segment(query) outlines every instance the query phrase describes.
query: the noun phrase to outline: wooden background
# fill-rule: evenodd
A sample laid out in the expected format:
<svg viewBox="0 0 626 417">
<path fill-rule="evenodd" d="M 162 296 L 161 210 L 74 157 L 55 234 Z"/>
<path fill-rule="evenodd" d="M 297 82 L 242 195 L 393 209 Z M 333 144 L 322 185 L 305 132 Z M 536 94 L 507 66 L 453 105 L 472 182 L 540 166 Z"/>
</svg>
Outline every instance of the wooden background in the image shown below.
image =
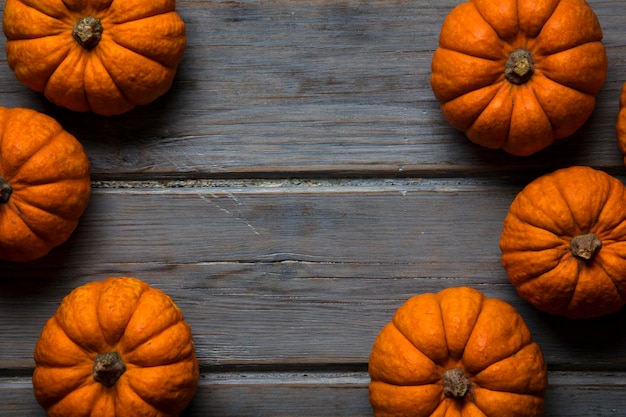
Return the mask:
<svg viewBox="0 0 626 417">
<path fill-rule="evenodd" d="M 614 131 L 620 89 L 626 78 L 626 2 L 590 0 L 603 26 L 609 62 L 608 79 L 599 95 L 595 113 L 577 134 L 532 157 L 521 158 L 477 147 L 447 125 L 429 86 L 430 63 L 443 19 L 460 0 L 289 0 L 207 1 L 179 0 L 177 8 L 187 25 L 188 47 L 172 90 L 156 102 L 116 118 L 76 114 L 57 108 L 16 81 L 2 54 L 0 65 L 0 106 L 33 108 L 56 118 L 83 143 L 92 165 L 93 195 L 85 215 L 71 239 L 42 260 L 23 264 L 0 262 L 0 416 L 45 416 L 32 395 L 33 349 L 42 327 L 68 292 L 85 282 L 123 275 L 139 277 L 172 296 L 192 326 L 202 373 L 198 393 L 184 416 L 369 416 L 367 361 L 374 338 L 396 309 L 411 295 L 465 284 L 510 302 L 523 315 L 548 361 L 550 382 L 546 400 L 546 417 L 626 416 L 626 312 L 591 321 L 573 321 L 540 314 L 517 296 L 500 265 L 499 237 L 504 216 L 516 193 L 529 181 L 543 173 L 571 165 L 590 165 L 625 180 L 626 174 Z"/>
</svg>

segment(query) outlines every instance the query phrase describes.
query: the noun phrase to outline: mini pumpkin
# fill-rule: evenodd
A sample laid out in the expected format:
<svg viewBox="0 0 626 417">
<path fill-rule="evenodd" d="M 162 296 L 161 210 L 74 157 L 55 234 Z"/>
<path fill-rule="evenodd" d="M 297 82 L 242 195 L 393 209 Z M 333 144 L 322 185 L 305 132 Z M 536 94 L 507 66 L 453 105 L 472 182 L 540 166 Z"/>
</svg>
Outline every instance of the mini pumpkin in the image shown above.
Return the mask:
<svg viewBox="0 0 626 417">
<path fill-rule="evenodd" d="M 626 289 L 626 189 L 620 181 L 605 172 L 588 167 L 575 166 L 561 169 L 537 178 L 521 190 L 513 201 L 505 218 L 500 239 L 502 262 L 509 279 L 521 296 L 541 311 L 573 318 L 589 318 L 605 315 L 619 310 L 625 303 Z"/>
<path fill-rule="evenodd" d="M 595 99 L 605 80 L 608 62 L 602 39 L 603 33 L 597 17 L 585 0 L 531 0 L 525 1 L 471 0 L 454 8 L 444 21 L 440 33 L 439 44 L 432 59 L 431 85 L 435 96 L 440 101 L 443 114 L 453 127 L 464 132 L 470 140 L 487 148 L 500 149 L 517 156 L 527 156 L 548 147 L 554 140 L 570 136 L 586 122 L 595 107 Z"/>
<path fill-rule="evenodd" d="M 621 90 L 620 94 L 619 105 L 619 109 L 617 121 L 616 126 L 616 130 L 619 149 L 624 156 L 624 163 L 626 166 L 626 83 L 624 83 Z"/>
<path fill-rule="evenodd" d="M 141 105 L 150 103 L 170 89 L 178 66 L 182 60 L 186 43 L 184 22 L 175 11 L 175 0 L 7 0 L 4 8 L 3 30 L 7 38 L 6 49 L 8 64 L 20 81 L 31 89 L 42 93 L 53 103 L 77 112 L 91 111 L 103 115 L 121 114 Z"/>
<path fill-rule="evenodd" d="M 195 394 L 199 373 L 190 327 L 184 320 L 182 312 L 167 294 L 136 278 L 116 277 L 97 282 L 90 282 L 75 289 L 63 299 L 56 312 L 45 324 L 36 346 L 34 355 L 36 366 L 32 377 L 35 397 L 50 417 L 97 417 L 150 416 L 169 417 L 178 416 Z"/>
<path fill-rule="evenodd" d="M 384 327 L 374 342 L 369 361 L 370 386 L 369 399 L 376 417 L 480 416 L 485 417 L 529 417 L 543 415 L 544 395 L 547 384 L 547 369 L 541 350 L 531 337 L 531 333 L 520 315 L 507 303 L 496 298 L 489 298 L 477 290 L 466 287 L 444 289 L 438 293 L 427 293 L 411 297 L 396 311 L 391 322 Z"/>
<path fill-rule="evenodd" d="M 89 200 L 91 187 L 88 158 L 78 140 L 64 129 L 55 119 L 30 109 L 0 107 L 0 258 L 12 261 L 29 261 L 42 257 L 67 240 L 76 228 Z"/>
</svg>

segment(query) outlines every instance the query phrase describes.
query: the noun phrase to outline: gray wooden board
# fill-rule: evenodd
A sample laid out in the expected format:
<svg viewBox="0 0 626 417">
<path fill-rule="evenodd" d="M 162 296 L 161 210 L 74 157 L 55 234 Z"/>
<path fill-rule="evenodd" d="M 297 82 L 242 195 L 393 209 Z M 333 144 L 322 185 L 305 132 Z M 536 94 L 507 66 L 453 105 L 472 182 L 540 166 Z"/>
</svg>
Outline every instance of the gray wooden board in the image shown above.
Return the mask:
<svg viewBox="0 0 626 417">
<path fill-rule="evenodd" d="M 439 175 L 450 172 L 492 173 L 512 170 L 545 169 L 575 164 L 609 167 L 622 166 L 614 131 L 620 89 L 626 77 L 626 25 L 626 5 L 622 2 L 590 1 L 603 26 L 609 61 L 608 79 L 598 97 L 597 108 L 587 124 L 575 135 L 528 159 L 513 157 L 475 146 L 447 124 L 429 87 L 430 63 L 444 17 L 459 1 L 446 0 L 441 2 L 388 0 L 370 1 L 180 1 L 177 8 L 187 24 L 188 48 L 172 90 L 155 103 L 122 116 L 111 118 L 76 114 L 56 108 L 40 96 L 19 85 L 7 65 L 0 65 L 0 104 L 35 108 L 54 116 L 86 145 L 96 176 L 125 177 L 130 175 L 189 176 L 251 175 L 261 173 L 284 175 L 315 173 L 382 175 Z"/>
<path fill-rule="evenodd" d="M 312 372 L 290 373 L 233 373 L 224 374 L 208 374 L 200 381 L 197 394 L 191 404 L 181 417 L 263 417 L 276 416 L 323 417 L 330 416 L 353 417 L 371 415 L 367 397 L 367 385 L 369 381 L 366 373 L 318 373 Z M 626 375 L 618 373 L 601 373 L 597 374 L 550 372 L 550 386 L 546 394 L 545 417 L 614 417 L 626 414 L 626 402 L 623 392 L 626 387 Z M 46 414 L 39 408 L 32 396 L 29 378 L 0 379 L 0 388 L 3 393 L 3 405 L 0 415 L 42 417 Z"/>
<path fill-rule="evenodd" d="M 443 179 L 342 181 L 309 181 L 295 185 L 292 181 L 239 181 L 236 186 L 163 187 L 158 183 L 141 183 L 144 188 L 121 189 L 105 182 L 95 189 L 88 209 L 71 240 L 42 260 L 24 264 L 2 263 L 0 290 L 0 327 L 4 335 L 0 342 L 0 368 L 24 377 L 33 368 L 32 353 L 39 331 L 67 291 L 84 282 L 122 274 L 139 277 L 169 293 L 180 306 L 193 329 L 204 380 L 230 369 L 268 370 L 268 386 L 276 383 L 271 371 L 300 368 L 313 370 L 348 369 L 364 371 L 373 339 L 401 303 L 411 295 L 465 284 L 510 302 L 525 317 L 553 372 L 589 371 L 591 381 L 595 372 L 626 371 L 626 333 L 622 330 L 623 313 L 597 320 L 579 322 L 550 317 L 535 311 L 516 295 L 500 266 L 498 240 L 502 220 L 520 185 L 512 181 L 498 179 Z M 236 415 L 255 415 L 255 403 L 227 405 L 246 391 L 261 392 L 246 398 L 262 400 L 270 395 L 258 381 L 266 374 L 257 370 L 255 384 L 207 386 L 202 390 L 218 396 L 218 404 Z M 365 396 L 363 386 L 335 388 L 313 378 L 312 392 L 305 395 L 337 396 L 340 409 Z M 271 390 L 272 395 L 295 398 L 288 380 Z M 189 411 L 201 416 L 209 402 L 200 396 Z M 289 404 L 279 400 L 283 411 L 266 404 L 268 415 L 290 411 Z M 323 400 L 311 415 L 325 415 Z M 301 392 L 302 386 L 295 383 L 294 391 Z"/>
<path fill-rule="evenodd" d="M 626 76 L 626 2 L 590 0 L 603 26 L 610 70 L 593 115 L 578 133 L 533 156 L 522 159 L 473 145 L 446 123 L 429 86 L 430 64 L 442 20 L 459 1 L 357 0 L 177 1 L 177 9 L 187 24 L 188 48 L 171 91 L 152 104 L 113 118 L 79 115 L 58 108 L 20 84 L 0 56 L 0 106 L 33 108 L 55 117 L 82 142 L 90 158 L 94 188 L 90 205 L 73 237 L 47 257 L 27 264 L 0 263 L 0 416 L 43 416 L 31 393 L 32 352 L 42 326 L 66 293 L 86 282 L 124 274 L 141 278 L 171 295 L 192 325 L 202 374 L 198 393 L 184 416 L 371 416 L 367 395 L 367 358 L 375 336 L 401 303 L 414 294 L 467 284 L 510 303 L 524 316 L 551 369 L 545 416 L 625 416 L 626 335 L 623 324 L 625 312 L 595 320 L 575 322 L 539 313 L 516 295 L 500 264 L 498 242 L 503 218 L 515 194 L 536 175 L 567 165 L 592 165 L 626 180 L 626 171 L 614 137 L 619 93 Z"/>
</svg>

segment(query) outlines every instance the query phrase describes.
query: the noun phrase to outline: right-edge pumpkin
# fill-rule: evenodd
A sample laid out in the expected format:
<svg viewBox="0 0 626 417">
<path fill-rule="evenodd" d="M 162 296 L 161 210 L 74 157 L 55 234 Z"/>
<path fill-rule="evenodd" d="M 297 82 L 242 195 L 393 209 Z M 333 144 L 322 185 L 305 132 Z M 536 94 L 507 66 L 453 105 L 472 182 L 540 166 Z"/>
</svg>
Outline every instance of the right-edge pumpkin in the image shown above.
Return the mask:
<svg viewBox="0 0 626 417">
<path fill-rule="evenodd" d="M 499 244 L 502 254 L 502 264 L 510 281 L 515 287 L 520 296 L 542 311 L 572 318 L 592 318 L 615 312 L 623 307 L 626 301 L 626 189 L 620 180 L 602 171 L 582 166 L 573 166 L 546 174 L 529 183 L 515 197 L 505 218 Z"/>
<path fill-rule="evenodd" d="M 436 416 L 539 417 L 543 415 L 544 393 L 548 382 L 546 364 L 539 346 L 533 341 L 529 329 L 522 318 L 511 305 L 499 299 L 487 297 L 480 291 L 466 287 L 446 288 L 438 293 L 427 293 L 410 297 L 395 313 L 391 322 L 384 327 L 374 342 L 369 361 L 370 386 L 369 397 L 375 417 L 432 417 Z"/>
<path fill-rule="evenodd" d="M 620 150 L 624 156 L 624 164 L 626 167 L 626 83 L 624 83 L 621 90 L 620 94 L 619 105 L 619 110 L 616 125 L 616 130 L 618 146 Z"/>
<path fill-rule="evenodd" d="M 602 42 L 603 32 L 596 14 L 585 0 L 529 0 L 525 1 L 471 0 L 454 8 L 442 23 L 438 47 L 432 58 L 431 86 L 435 97 L 440 101 L 443 114 L 452 126 L 465 133 L 470 140 L 487 148 L 500 149 L 517 156 L 526 156 L 544 149 L 558 139 L 570 136 L 586 122 L 595 107 L 595 98 L 606 78 L 608 62 L 605 48 Z"/>
</svg>

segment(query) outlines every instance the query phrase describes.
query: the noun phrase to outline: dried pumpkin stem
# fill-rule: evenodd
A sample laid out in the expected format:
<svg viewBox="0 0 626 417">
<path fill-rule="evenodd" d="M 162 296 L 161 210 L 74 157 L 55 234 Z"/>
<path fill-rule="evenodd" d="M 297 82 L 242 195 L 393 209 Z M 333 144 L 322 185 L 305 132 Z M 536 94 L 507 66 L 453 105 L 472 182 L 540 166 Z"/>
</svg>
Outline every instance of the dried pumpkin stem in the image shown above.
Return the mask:
<svg viewBox="0 0 626 417">
<path fill-rule="evenodd" d="M 88 50 L 94 48 L 99 42 L 102 36 L 103 28 L 99 18 L 88 16 L 79 19 L 74 26 L 72 33 L 73 38 L 83 47 Z"/>
<path fill-rule="evenodd" d="M 602 242 L 596 235 L 591 233 L 575 236 L 570 242 L 570 248 L 574 256 L 584 260 L 590 260 L 598 253 L 602 246 Z"/>
<path fill-rule="evenodd" d="M 460 398 L 464 397 L 471 387 L 471 382 L 465 375 L 462 369 L 458 368 L 452 368 L 454 369 L 449 369 L 443 372 L 442 380 L 443 386 L 443 392 L 445 396 L 455 398 Z"/>
<path fill-rule="evenodd" d="M 505 65 L 504 77 L 511 83 L 518 85 L 525 83 L 531 78 L 534 72 L 534 61 L 530 52 L 526 49 L 520 48 L 511 53 Z"/>
<path fill-rule="evenodd" d="M 112 387 L 126 370 L 125 364 L 117 352 L 108 352 L 110 353 L 99 354 L 94 361 L 93 374 L 94 379 L 99 382 L 108 387 Z"/>
<path fill-rule="evenodd" d="M 7 180 L 0 176 L 0 204 L 6 204 L 9 202 L 11 194 L 12 194 L 13 190 L 11 186 Z"/>
</svg>

